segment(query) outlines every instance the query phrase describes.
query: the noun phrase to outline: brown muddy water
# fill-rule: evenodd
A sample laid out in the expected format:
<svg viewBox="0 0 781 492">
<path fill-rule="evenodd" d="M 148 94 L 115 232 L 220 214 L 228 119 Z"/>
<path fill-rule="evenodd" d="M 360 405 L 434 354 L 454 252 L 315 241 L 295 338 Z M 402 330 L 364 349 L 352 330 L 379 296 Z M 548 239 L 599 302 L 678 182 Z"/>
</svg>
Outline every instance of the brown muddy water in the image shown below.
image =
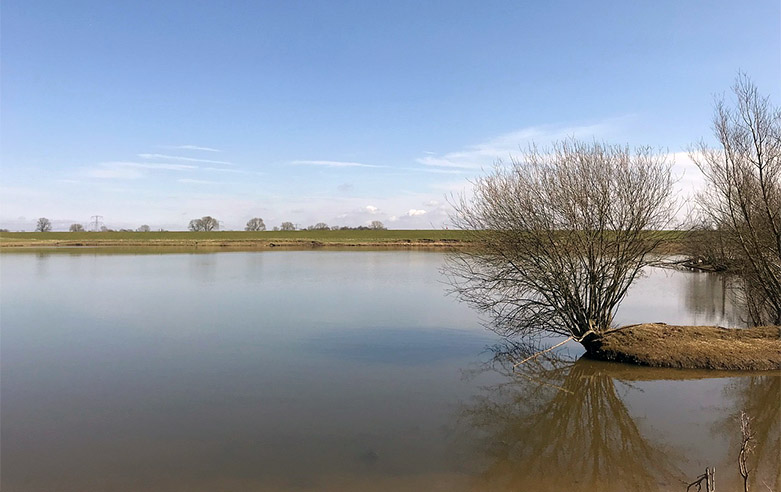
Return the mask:
<svg viewBox="0 0 781 492">
<path fill-rule="evenodd" d="M 738 490 L 739 411 L 752 416 L 757 446 L 750 460 L 757 490 L 781 490 L 781 375 L 777 373 L 728 373 L 651 369 L 585 361 L 529 366 L 520 373 L 511 372 L 512 350 L 482 325 L 479 315 L 444 293 L 441 253 L 301 251 L 198 254 L 116 254 L 81 250 L 0 254 L 0 467 L 2 491 L 261 490 L 444 490 L 627 491 L 682 490 L 708 466 L 716 466 L 718 490 Z M 719 276 L 654 269 L 638 282 L 619 311 L 619 323 L 652 322 L 740 326 L 740 314 L 731 304 Z M 574 359 L 581 353 L 576 346 L 567 348 Z"/>
</svg>

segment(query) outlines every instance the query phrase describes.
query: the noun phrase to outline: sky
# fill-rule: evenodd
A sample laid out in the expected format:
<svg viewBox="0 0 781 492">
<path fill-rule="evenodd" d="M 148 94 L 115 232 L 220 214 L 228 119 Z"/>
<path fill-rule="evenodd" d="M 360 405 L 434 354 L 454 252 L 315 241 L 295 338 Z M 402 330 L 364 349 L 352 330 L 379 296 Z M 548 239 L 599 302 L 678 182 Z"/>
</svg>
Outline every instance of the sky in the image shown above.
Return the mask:
<svg viewBox="0 0 781 492">
<path fill-rule="evenodd" d="M 262 217 L 269 228 L 286 220 L 303 227 L 317 223 L 356 226 L 380 219 L 389 229 L 448 228 L 450 194 L 468 193 L 470 180 L 489 172 L 496 162 L 518 155 L 532 143 L 544 146 L 568 137 L 634 146 L 650 146 L 674 159 L 680 193 L 687 197 L 702 184 L 686 150 L 701 139 L 710 143 L 714 99 L 728 92 L 740 70 L 777 104 L 781 103 L 781 4 L 778 0 L 726 1 L 385 1 L 77 1 L 4 0 L 0 6 L 0 227 L 33 231 L 37 217 L 49 217 L 58 231 L 101 214 L 107 227 L 183 230 L 192 218 L 210 215 L 220 220 L 223 229 L 242 229 L 249 218 Z"/>
</svg>

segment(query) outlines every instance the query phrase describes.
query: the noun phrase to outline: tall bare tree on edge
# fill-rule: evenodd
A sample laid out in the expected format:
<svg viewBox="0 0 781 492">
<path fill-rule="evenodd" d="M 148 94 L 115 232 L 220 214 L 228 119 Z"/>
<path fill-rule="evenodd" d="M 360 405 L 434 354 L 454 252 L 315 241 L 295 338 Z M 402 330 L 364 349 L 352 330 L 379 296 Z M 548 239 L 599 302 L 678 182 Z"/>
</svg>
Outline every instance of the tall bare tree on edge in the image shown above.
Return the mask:
<svg viewBox="0 0 781 492">
<path fill-rule="evenodd" d="M 781 324 L 781 107 L 774 107 L 768 97 L 762 97 L 746 74 L 739 74 L 732 88 L 737 106 L 731 107 L 722 99 L 716 102 L 713 129 L 719 145 L 716 149 L 702 142 L 689 154 L 706 177 L 706 190 L 698 196 L 700 208 L 708 223 L 725 243 L 742 281 L 741 291 L 752 325 Z"/>
</svg>

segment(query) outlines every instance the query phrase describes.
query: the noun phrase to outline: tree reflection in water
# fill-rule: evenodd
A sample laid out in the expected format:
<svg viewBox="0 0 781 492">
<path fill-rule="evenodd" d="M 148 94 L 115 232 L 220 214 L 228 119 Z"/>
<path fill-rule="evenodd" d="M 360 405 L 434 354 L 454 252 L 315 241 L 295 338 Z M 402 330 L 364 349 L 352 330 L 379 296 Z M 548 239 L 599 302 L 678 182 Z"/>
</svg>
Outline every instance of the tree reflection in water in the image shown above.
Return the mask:
<svg viewBox="0 0 781 492">
<path fill-rule="evenodd" d="M 781 372 L 770 372 L 760 375 L 741 378 L 732 383 L 725 388 L 726 397 L 733 402 L 729 415 L 716 423 L 716 432 L 729 436 L 730 450 L 728 461 L 722 464 L 723 469 L 729 469 L 731 474 L 737 475 L 737 459 L 741 436 L 738 418 L 742 410 L 751 418 L 751 427 L 755 436 L 753 441 L 754 447 L 748 458 L 750 472 L 750 490 L 781 490 Z"/>
<path fill-rule="evenodd" d="M 517 347 L 496 351 L 491 367 L 507 376 L 508 382 L 488 388 L 463 410 L 462 418 L 466 427 L 479 434 L 479 445 L 487 460 L 481 477 L 486 483 L 480 487 L 492 490 L 583 491 L 634 491 L 677 490 L 684 483 L 682 474 L 675 464 L 677 458 L 660 444 L 650 440 L 642 433 L 619 395 L 617 384 L 629 384 L 610 376 L 600 369 L 600 364 L 585 360 L 567 362 L 548 357 L 544 360 L 536 359 L 522 366 L 522 371 L 512 372 L 512 360 L 522 360 L 524 349 Z"/>
</svg>

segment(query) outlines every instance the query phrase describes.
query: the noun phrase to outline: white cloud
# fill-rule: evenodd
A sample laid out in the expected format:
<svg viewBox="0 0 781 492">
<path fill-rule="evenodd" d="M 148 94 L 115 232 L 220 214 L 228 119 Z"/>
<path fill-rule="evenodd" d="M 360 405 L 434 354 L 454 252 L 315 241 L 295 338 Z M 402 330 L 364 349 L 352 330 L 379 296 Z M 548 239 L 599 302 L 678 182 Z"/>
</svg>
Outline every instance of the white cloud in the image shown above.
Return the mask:
<svg viewBox="0 0 781 492">
<path fill-rule="evenodd" d="M 143 153 L 137 155 L 143 159 L 152 159 L 171 160 L 187 162 L 205 163 L 214 164 L 232 165 L 232 162 L 213 160 L 193 158 L 181 156 L 175 156 L 163 154 L 157 154 Z"/>
<path fill-rule="evenodd" d="M 197 166 L 181 164 L 134 162 L 114 161 L 101 163 L 96 167 L 85 169 L 84 175 L 91 178 L 104 179 L 139 179 L 145 177 L 150 170 L 179 171 L 191 171 L 197 169 Z"/>
<path fill-rule="evenodd" d="M 221 152 L 221 150 L 209 147 L 198 146 L 194 145 L 164 145 L 159 147 L 174 150 L 189 150 L 198 151 L 217 152 Z"/>
<path fill-rule="evenodd" d="M 426 210 L 416 209 L 410 209 L 407 213 L 406 215 L 410 217 L 421 216 L 426 214 Z"/>
<path fill-rule="evenodd" d="M 239 174 L 248 174 L 247 171 L 242 170 L 238 169 L 227 168 L 205 167 L 204 167 L 200 169 L 206 171 L 221 172 Z"/>
<path fill-rule="evenodd" d="M 462 169 L 477 169 L 491 165 L 500 159 L 506 159 L 513 155 L 517 155 L 530 144 L 546 145 L 554 141 L 569 137 L 582 138 L 593 138 L 605 135 L 611 131 L 612 126 L 611 121 L 590 125 L 562 127 L 550 126 L 543 126 L 529 127 L 500 135 L 478 144 L 468 146 L 461 150 L 440 154 L 425 152 L 425 156 L 415 159 L 419 163 L 429 166 Z"/>
<path fill-rule="evenodd" d="M 202 180 L 186 178 L 181 178 L 183 179 L 178 179 L 177 182 L 181 183 L 190 184 L 211 185 L 215 184 L 219 184 L 220 183 L 214 181 Z"/>
<path fill-rule="evenodd" d="M 349 167 L 356 167 L 375 168 L 386 167 L 382 166 L 361 163 L 355 162 L 336 161 L 320 160 L 297 160 L 289 163 L 292 165 L 306 165 L 313 166 L 334 167 L 338 168 Z"/>
<path fill-rule="evenodd" d="M 90 178 L 107 179 L 137 179 L 145 177 L 146 173 L 139 169 L 128 167 L 117 167 L 111 166 L 109 167 L 103 167 L 88 169 L 85 171 L 85 175 Z"/>
<path fill-rule="evenodd" d="M 376 207 L 371 205 L 367 205 L 365 208 L 366 211 L 371 214 L 377 214 L 379 211 L 380 210 Z"/>
<path fill-rule="evenodd" d="M 192 165 L 164 163 L 149 163 L 118 161 L 101 163 L 101 166 L 108 167 L 125 167 L 143 169 L 163 170 L 186 171 L 197 169 L 199 167 Z"/>
<path fill-rule="evenodd" d="M 419 167 L 417 168 L 397 168 L 400 170 L 419 172 L 431 173 L 438 174 L 465 174 L 466 170 L 456 169 L 446 169 L 430 167 Z M 416 161 L 421 162 L 421 158 Z"/>
</svg>

